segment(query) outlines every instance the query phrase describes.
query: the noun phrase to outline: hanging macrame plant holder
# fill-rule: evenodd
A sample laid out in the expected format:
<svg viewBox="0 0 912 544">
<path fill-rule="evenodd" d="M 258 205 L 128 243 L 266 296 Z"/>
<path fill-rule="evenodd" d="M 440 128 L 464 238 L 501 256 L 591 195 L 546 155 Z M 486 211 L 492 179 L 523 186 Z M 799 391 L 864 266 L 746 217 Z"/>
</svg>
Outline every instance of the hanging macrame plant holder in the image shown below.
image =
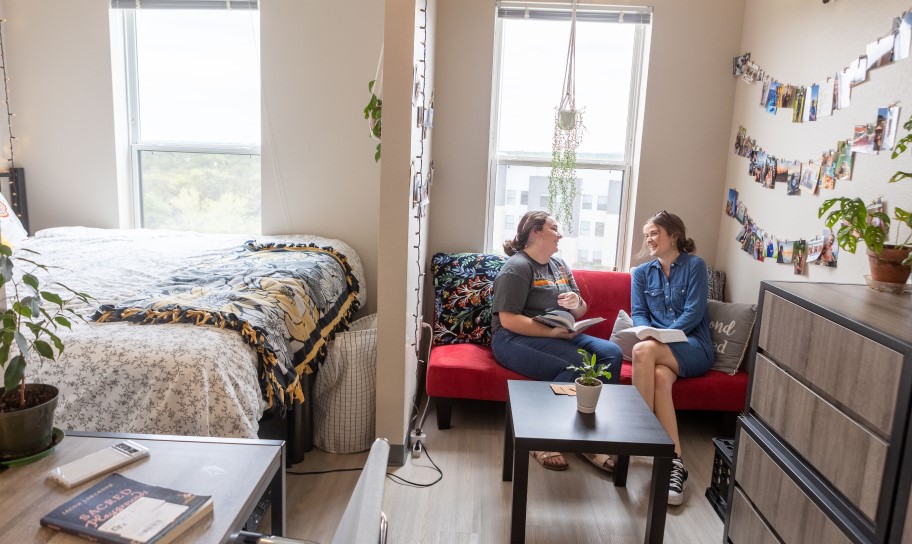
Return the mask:
<svg viewBox="0 0 912 544">
<path fill-rule="evenodd" d="M 572 3 L 571 26 L 564 80 L 562 98 L 555 112 L 551 168 L 549 179 L 549 213 L 559 222 L 563 223 L 566 230 L 572 233 L 572 223 L 575 201 L 578 196 L 576 174 L 576 151 L 580 143 L 584 129 L 582 121 L 582 111 L 576 108 L 575 99 L 575 56 L 576 0 Z"/>
<path fill-rule="evenodd" d="M 372 139 L 378 140 L 375 155 L 375 161 L 380 161 L 381 152 L 382 104 L 383 51 L 383 46 L 381 46 L 380 58 L 374 80 L 369 82 L 368 88 L 371 93 L 371 97 L 369 102 L 365 107 L 363 111 L 365 119 L 368 119 L 369 134 Z"/>
</svg>

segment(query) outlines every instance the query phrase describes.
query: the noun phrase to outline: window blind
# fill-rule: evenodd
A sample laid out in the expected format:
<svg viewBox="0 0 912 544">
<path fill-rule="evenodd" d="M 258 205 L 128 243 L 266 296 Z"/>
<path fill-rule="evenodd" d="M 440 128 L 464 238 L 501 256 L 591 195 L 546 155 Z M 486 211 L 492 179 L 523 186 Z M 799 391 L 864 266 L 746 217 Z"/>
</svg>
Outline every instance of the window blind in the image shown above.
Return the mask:
<svg viewBox="0 0 912 544">
<path fill-rule="evenodd" d="M 222 9 L 254 10 L 258 9 L 258 0 L 111 0 L 111 9 Z"/>
<path fill-rule="evenodd" d="M 578 3 L 576 13 L 576 20 L 581 21 L 644 24 L 651 24 L 652 7 L 627 6 L 623 7 L 616 6 L 583 5 Z M 543 4 L 539 3 L 527 4 L 511 1 L 500 1 L 497 6 L 497 16 L 503 18 L 520 19 L 571 20 L 571 8 L 569 4 Z"/>
</svg>

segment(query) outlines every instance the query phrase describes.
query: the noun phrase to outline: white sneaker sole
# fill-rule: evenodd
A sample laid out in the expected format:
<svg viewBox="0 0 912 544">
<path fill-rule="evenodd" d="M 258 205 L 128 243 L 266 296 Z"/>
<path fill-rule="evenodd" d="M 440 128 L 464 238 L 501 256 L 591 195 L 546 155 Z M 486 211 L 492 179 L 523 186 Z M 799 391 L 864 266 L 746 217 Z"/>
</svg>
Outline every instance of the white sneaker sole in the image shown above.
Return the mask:
<svg viewBox="0 0 912 544">
<path fill-rule="evenodd" d="M 682 488 L 682 492 L 679 494 L 674 494 L 669 491 L 668 501 L 668 505 L 674 506 L 678 506 L 682 504 L 684 499 L 684 493 L 686 489 L 686 481 L 685 484 Z"/>
</svg>

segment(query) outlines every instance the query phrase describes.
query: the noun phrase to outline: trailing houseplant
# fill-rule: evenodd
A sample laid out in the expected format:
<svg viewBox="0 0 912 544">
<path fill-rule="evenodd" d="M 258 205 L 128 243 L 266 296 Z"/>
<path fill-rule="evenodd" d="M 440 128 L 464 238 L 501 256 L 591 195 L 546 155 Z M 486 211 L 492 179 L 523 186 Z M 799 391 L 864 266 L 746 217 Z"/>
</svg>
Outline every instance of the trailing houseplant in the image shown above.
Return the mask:
<svg viewBox="0 0 912 544">
<path fill-rule="evenodd" d="M 580 373 L 575 380 L 578 412 L 589 413 L 594 412 L 600 395 L 602 384 L 600 377 L 610 380 L 612 376 L 606 365 L 597 363 L 596 355 L 590 353 L 584 349 L 577 349 L 578 353 L 583 357 L 580 365 L 569 365 L 566 369 Z"/>
<path fill-rule="evenodd" d="M 553 132 L 551 170 L 549 176 L 548 191 L 549 195 L 548 211 L 557 221 L 563 222 L 568 232 L 572 232 L 572 222 L 575 200 L 577 196 L 576 170 L 577 156 L 576 151 L 581 142 L 583 133 L 585 129 L 582 120 L 582 110 L 575 107 L 575 52 L 576 0 L 572 4 L 571 26 L 563 88 L 563 93 L 560 105 L 556 108 Z"/>
<path fill-rule="evenodd" d="M 368 120 L 370 134 L 371 138 L 378 140 L 375 155 L 375 162 L 379 162 L 381 155 L 381 136 L 382 114 L 382 99 L 378 96 L 379 92 L 375 93 L 374 91 L 377 80 L 369 81 L 368 88 L 371 94 L 370 100 L 363 110 L 364 118 Z"/>
<path fill-rule="evenodd" d="M 58 327 L 71 328 L 71 319 L 81 319 L 80 315 L 70 307 L 70 303 L 78 300 L 87 303 L 93 299 L 89 295 L 75 291 L 59 283 L 51 284 L 65 292 L 66 300 L 59 294 L 42 286 L 35 273 L 39 270 L 48 271 L 48 267 L 37 262 L 29 254 L 38 254 L 23 247 L 15 258 L 10 246 L 0 240 L 0 293 L 8 292 L 9 296 L 4 300 L 12 303 L 1 312 L 2 328 L 0 335 L 0 364 L 4 369 L 4 386 L 0 391 L 0 459 L 14 459 L 27 456 L 46 449 L 51 442 L 53 427 L 53 413 L 57 400 L 57 389 L 51 385 L 26 383 L 25 372 L 28 362 L 36 357 L 54 360 L 63 353 L 64 343 L 56 334 Z M 18 280 L 13 276 L 13 269 L 17 263 L 28 268 Z"/>
</svg>

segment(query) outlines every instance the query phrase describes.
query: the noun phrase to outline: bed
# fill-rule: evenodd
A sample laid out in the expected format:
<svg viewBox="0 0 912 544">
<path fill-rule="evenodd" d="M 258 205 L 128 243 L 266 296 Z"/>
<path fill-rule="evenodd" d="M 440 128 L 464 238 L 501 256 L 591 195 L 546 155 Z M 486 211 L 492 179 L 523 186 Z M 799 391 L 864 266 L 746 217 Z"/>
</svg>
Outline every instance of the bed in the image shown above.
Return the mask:
<svg viewBox="0 0 912 544">
<path fill-rule="evenodd" d="M 346 326 L 366 297 L 362 264 L 352 248 L 340 240 L 303 235 L 265 236 L 236 235 L 218 235 L 142 229 L 118 230 L 68 227 L 42 230 L 33 237 L 14 243 L 15 255 L 41 254 L 33 258 L 50 268 L 37 274 L 43 285 L 54 280 L 95 297 L 94 307 L 86 305 L 77 308 L 87 321 L 74 323 L 72 330 L 58 329 L 66 350 L 58 360 L 31 361 L 26 373 L 27 381 L 53 384 L 61 390 L 54 425 L 61 428 L 94 431 L 256 438 L 264 413 L 279 414 L 306 396 L 307 387 L 295 386 L 295 375 L 282 376 L 282 360 L 270 369 L 264 363 L 263 338 L 270 335 L 276 345 L 283 343 L 269 327 L 284 325 L 287 330 L 318 329 L 308 341 L 290 339 L 284 348 L 271 350 L 277 359 L 288 358 L 298 374 L 319 366 L 330 338 Z M 215 319 L 230 312 L 214 312 L 211 320 L 203 323 L 198 313 L 154 324 L 125 310 L 145 305 L 167 312 L 167 298 L 182 294 L 174 286 L 190 276 L 203 277 L 224 272 L 227 260 L 240 261 L 257 252 L 270 252 L 268 281 L 287 294 L 293 285 L 300 290 L 274 306 L 283 312 L 265 319 L 266 325 L 242 329 Z M 340 266 L 317 268 L 295 263 L 296 278 L 290 279 L 277 269 L 288 262 L 272 260 L 279 253 L 302 264 L 314 254 L 327 255 Z M 325 306 L 334 306 L 337 315 L 324 315 Z M 14 272 L 21 274 L 28 266 L 18 264 Z M 238 279 L 251 283 L 246 271 Z"/>
</svg>

